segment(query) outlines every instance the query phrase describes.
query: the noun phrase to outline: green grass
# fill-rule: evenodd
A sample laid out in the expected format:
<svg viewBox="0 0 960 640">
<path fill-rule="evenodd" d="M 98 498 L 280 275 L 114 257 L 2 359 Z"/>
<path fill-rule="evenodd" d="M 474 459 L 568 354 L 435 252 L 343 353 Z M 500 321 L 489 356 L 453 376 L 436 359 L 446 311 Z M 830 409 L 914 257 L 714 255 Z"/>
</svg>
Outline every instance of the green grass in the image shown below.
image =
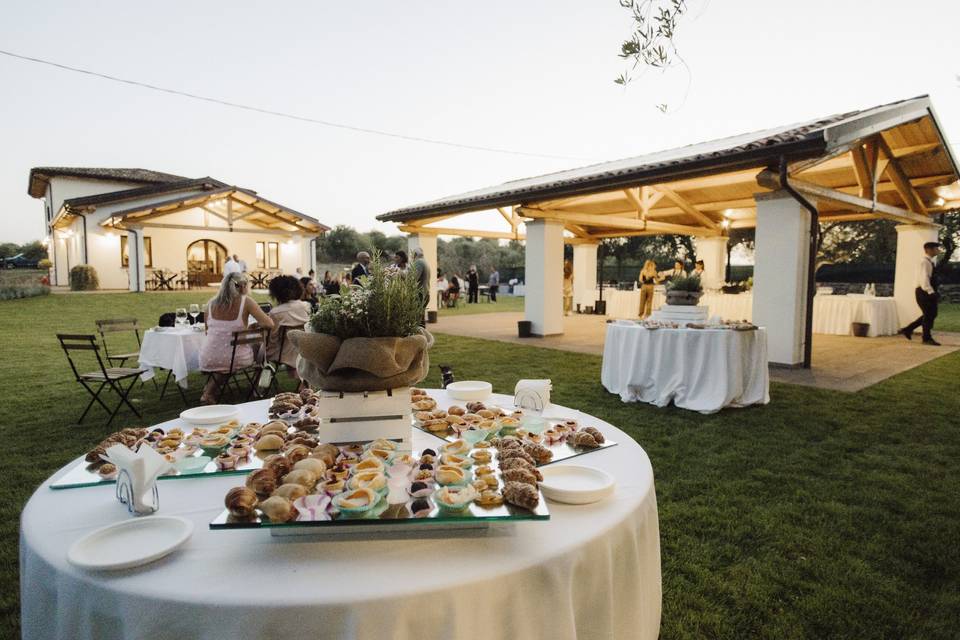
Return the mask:
<svg viewBox="0 0 960 640">
<path fill-rule="evenodd" d="M 509 296 L 499 295 L 496 303 L 487 303 L 484 298 L 480 298 L 480 302 L 472 304 L 466 303 L 466 293 L 464 293 L 462 298 L 458 301 L 458 306 L 454 308 L 445 308 L 438 310 L 441 317 L 447 316 L 466 315 L 485 313 L 508 312 L 522 312 L 524 308 L 524 297 L 520 296 Z"/>
<path fill-rule="evenodd" d="M 600 357 L 438 334 L 431 362 L 451 363 L 459 379 L 487 378 L 499 392 L 510 392 L 519 377 L 551 377 L 556 401 L 599 416 L 623 429 L 643 446 L 653 462 L 659 506 L 663 581 L 663 638 L 956 638 L 960 590 L 960 477 L 955 471 L 960 452 L 956 382 L 960 372 L 960 353 L 946 356 L 854 395 L 774 383 L 771 405 L 704 416 L 679 409 L 624 404 L 599 386 Z M 0 390 L 0 432 L 6 445 L 0 521 L 0 609 L 4 615 L 0 635 L 18 636 L 17 538 L 19 512 L 32 490 L 54 471 L 93 445 L 106 433 L 98 412 L 81 427 L 74 424 L 85 398 L 73 380 L 53 333 L 90 331 L 95 317 L 134 315 L 151 327 L 161 312 L 209 297 L 207 293 L 59 295 L 0 303 Z M 161 404 L 151 384 L 139 389 L 146 425 L 172 417 L 182 410 L 175 395 Z M 196 376 L 191 380 L 190 399 L 196 402 L 200 384 Z M 115 426 L 138 423 L 125 412 Z M 433 372 L 425 384 L 436 387 L 439 377 Z M 481 312 L 491 304 L 468 306 Z"/>
<path fill-rule="evenodd" d="M 941 304 L 939 308 L 938 317 L 935 323 L 935 330 L 960 332 L 960 304 Z"/>
</svg>

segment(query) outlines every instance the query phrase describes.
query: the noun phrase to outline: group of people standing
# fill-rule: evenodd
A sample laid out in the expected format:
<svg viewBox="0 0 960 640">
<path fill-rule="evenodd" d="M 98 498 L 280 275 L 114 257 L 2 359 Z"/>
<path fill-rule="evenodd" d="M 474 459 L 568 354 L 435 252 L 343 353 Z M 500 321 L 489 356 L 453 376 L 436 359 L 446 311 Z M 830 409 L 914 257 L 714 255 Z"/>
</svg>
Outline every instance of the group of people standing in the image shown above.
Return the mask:
<svg viewBox="0 0 960 640">
<path fill-rule="evenodd" d="M 442 273 L 438 272 L 436 288 L 440 296 L 440 301 L 443 306 L 454 306 L 461 295 L 463 283 L 465 280 L 467 291 L 468 303 L 479 303 L 480 276 L 476 265 L 470 265 L 466 278 L 455 272 L 448 280 Z M 487 281 L 490 302 L 496 302 L 499 291 L 500 275 L 495 265 L 488 276 Z"/>
<path fill-rule="evenodd" d="M 647 259 L 644 264 L 638 276 L 640 292 L 639 315 L 641 319 L 646 318 L 652 313 L 652 307 L 655 285 L 660 284 L 678 277 L 684 277 L 688 275 L 695 275 L 702 278 L 704 271 L 704 264 L 703 260 L 696 260 L 693 271 L 687 273 L 684 261 L 679 259 L 675 260 L 673 268 L 665 271 L 658 271 L 656 263 L 651 259 Z"/>
</svg>

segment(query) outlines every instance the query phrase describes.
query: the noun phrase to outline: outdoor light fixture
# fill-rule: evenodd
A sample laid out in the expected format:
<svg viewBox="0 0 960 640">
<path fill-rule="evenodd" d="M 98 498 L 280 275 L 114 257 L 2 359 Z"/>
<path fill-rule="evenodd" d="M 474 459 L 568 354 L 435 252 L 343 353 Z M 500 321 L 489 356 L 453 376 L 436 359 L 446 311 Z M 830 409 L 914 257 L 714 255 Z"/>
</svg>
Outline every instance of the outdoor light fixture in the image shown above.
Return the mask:
<svg viewBox="0 0 960 640">
<path fill-rule="evenodd" d="M 945 201 L 946 200 L 942 197 L 937 197 L 932 201 L 932 205 L 938 207 L 944 205 Z"/>
<path fill-rule="evenodd" d="M 721 225 L 724 229 L 728 229 L 730 226 L 731 222 L 729 219 L 725 218 L 721 223 Z"/>
</svg>

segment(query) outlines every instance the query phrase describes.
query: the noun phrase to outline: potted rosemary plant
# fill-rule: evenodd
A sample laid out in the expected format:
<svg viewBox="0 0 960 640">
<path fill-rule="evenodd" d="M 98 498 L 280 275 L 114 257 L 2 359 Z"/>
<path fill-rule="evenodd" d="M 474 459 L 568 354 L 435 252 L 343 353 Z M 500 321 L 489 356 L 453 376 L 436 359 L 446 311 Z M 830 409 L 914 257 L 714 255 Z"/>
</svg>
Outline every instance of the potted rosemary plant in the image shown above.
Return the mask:
<svg viewBox="0 0 960 640">
<path fill-rule="evenodd" d="M 317 312 L 312 315 L 306 331 L 292 331 L 287 335 L 299 352 L 297 371 L 314 388 L 330 391 L 379 391 L 414 385 L 426 377 L 429 368 L 428 349 L 433 345 L 433 337 L 421 326 L 424 310 L 415 273 L 411 270 L 402 272 L 385 265 L 377 255 L 370 264 L 370 275 L 363 278 L 359 286 L 343 285 L 338 294 L 321 297 Z"/>
<path fill-rule="evenodd" d="M 687 306 L 696 306 L 703 293 L 701 281 L 699 275 L 681 275 L 675 277 L 666 284 L 666 304 L 670 305 Z"/>
</svg>

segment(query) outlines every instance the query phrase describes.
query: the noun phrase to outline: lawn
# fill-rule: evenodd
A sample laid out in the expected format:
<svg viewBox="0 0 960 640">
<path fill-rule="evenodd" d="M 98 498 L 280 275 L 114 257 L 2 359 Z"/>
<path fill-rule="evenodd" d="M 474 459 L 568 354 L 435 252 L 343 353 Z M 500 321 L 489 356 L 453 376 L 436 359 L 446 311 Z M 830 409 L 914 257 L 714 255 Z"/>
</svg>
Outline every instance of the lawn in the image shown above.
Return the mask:
<svg viewBox="0 0 960 640">
<path fill-rule="evenodd" d="M 444 308 L 439 310 L 439 316 L 448 316 L 483 313 L 507 312 L 511 311 L 518 312 L 522 312 L 524 307 L 524 297 L 520 296 L 509 296 L 499 295 L 496 303 L 487 303 L 484 298 L 480 298 L 480 302 L 472 304 L 466 303 L 466 293 L 464 297 L 460 299 L 457 307 L 453 308 Z"/>
<path fill-rule="evenodd" d="M 480 378 L 492 381 L 496 391 L 510 393 L 518 377 L 551 377 L 556 401 L 594 414 L 624 429 L 647 450 L 656 473 L 661 533 L 663 582 L 663 638 L 956 638 L 960 610 L 960 477 L 953 471 L 960 456 L 956 381 L 960 373 L 960 354 L 951 354 L 854 395 L 774 383 L 771 405 L 704 416 L 677 409 L 623 404 L 599 385 L 600 357 L 439 335 L 431 361 L 450 363 L 459 379 Z M 17 523 L 23 503 L 42 480 L 100 439 L 105 432 L 97 413 L 82 426 L 73 424 L 84 400 L 55 341 L 54 332 L 91 330 L 94 317 L 134 315 L 150 327 L 162 311 L 205 298 L 210 294 L 154 294 L 58 295 L 0 303 L 0 336 L 5 346 L 0 367 L 0 385 L 6 400 L 0 407 L 0 430 L 8 448 L 8 482 L 3 489 L 0 557 L 3 636 L 18 636 Z M 140 389 L 146 424 L 176 416 L 181 408 L 175 396 L 160 404 L 151 384 Z M 190 397 L 196 400 L 200 380 L 192 379 Z M 136 423 L 126 413 L 116 426 Z M 482 303 L 468 307 L 482 311 L 494 306 Z M 433 375 L 425 385 L 437 386 Z"/>
</svg>

